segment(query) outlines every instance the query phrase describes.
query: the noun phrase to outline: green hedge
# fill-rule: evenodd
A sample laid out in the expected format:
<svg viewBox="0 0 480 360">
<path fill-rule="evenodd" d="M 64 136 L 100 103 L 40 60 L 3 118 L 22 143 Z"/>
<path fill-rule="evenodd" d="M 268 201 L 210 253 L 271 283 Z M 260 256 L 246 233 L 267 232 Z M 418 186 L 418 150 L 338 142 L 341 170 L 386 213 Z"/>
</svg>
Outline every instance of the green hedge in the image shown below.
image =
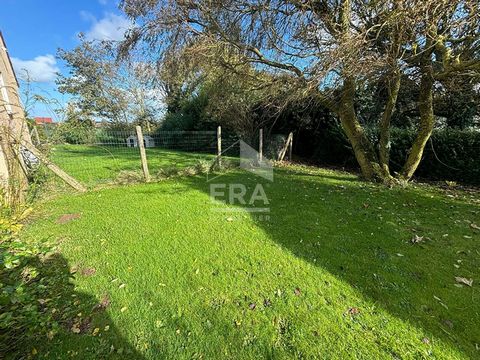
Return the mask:
<svg viewBox="0 0 480 360">
<path fill-rule="evenodd" d="M 480 131 L 445 129 L 434 131 L 425 149 L 422 161 L 414 176 L 431 180 L 447 180 L 480 185 Z M 318 162 L 330 165 L 349 167 L 358 167 L 350 145 L 339 128 L 330 128 L 321 135 L 313 154 L 313 159 Z M 391 171 L 399 171 L 407 158 L 409 149 L 415 136 L 415 130 L 397 129 L 392 129 L 391 136 Z M 374 131 L 368 131 L 370 137 L 375 141 L 375 135 Z"/>
</svg>

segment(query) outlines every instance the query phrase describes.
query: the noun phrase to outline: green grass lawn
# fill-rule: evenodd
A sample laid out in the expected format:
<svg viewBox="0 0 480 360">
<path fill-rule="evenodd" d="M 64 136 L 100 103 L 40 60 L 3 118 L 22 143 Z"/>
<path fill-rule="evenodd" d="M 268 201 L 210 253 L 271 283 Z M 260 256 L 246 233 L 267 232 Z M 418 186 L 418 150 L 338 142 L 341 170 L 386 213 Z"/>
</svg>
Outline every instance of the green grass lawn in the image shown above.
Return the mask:
<svg viewBox="0 0 480 360">
<path fill-rule="evenodd" d="M 121 171 L 136 171 L 141 172 L 141 162 L 139 148 L 105 146 L 95 145 L 74 145 L 66 144 L 64 145 L 55 145 L 52 149 L 50 155 L 51 160 L 72 176 L 86 185 L 90 187 L 100 184 L 114 181 Z M 147 148 L 146 151 L 150 173 L 154 175 L 162 168 L 175 166 L 180 169 L 194 165 L 200 160 L 212 161 L 216 155 L 190 152 L 185 152 L 155 148 Z"/>
<path fill-rule="evenodd" d="M 424 358 L 449 359 L 480 358 L 480 233 L 471 224 L 480 225 L 480 209 L 477 194 L 447 192 L 425 186 L 391 189 L 359 181 L 353 175 L 311 168 L 289 167 L 275 170 L 274 183 L 262 182 L 270 203 L 270 220 L 240 210 L 231 214 L 216 211 L 209 197 L 209 183 L 202 177 L 178 178 L 156 183 L 104 189 L 80 195 L 64 195 L 37 206 L 35 219 L 21 233 L 24 239 L 43 239 L 57 243 L 57 251 L 39 267 L 46 273 L 49 267 L 59 268 L 72 280 L 48 286 L 45 297 L 63 299 L 66 316 L 61 317 L 62 329 L 50 339 L 42 338 L 23 349 L 41 358 L 208 359 L 309 358 L 340 359 L 419 359 Z M 251 174 L 233 170 L 215 181 L 246 184 L 251 190 L 259 180 Z M 475 279 L 472 287 L 456 284 L 455 276 Z M 78 214 L 78 218 L 62 223 L 57 220 L 64 214 Z M 417 245 L 409 242 L 415 234 L 425 237 Z"/>
</svg>

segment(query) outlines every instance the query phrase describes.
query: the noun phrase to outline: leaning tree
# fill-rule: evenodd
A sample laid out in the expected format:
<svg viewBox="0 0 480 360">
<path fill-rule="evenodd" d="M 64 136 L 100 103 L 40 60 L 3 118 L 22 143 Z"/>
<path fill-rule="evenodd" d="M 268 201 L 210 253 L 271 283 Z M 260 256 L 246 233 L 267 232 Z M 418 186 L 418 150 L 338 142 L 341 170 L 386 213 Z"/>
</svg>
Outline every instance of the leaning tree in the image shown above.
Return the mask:
<svg viewBox="0 0 480 360">
<path fill-rule="evenodd" d="M 457 77 L 474 78 L 480 75 L 478 2 L 474 0 L 455 1 L 439 0 L 387 0 L 383 1 L 343 0 L 123 0 L 121 6 L 124 12 L 135 21 L 136 25 L 127 35 L 120 49 L 121 55 L 126 55 L 136 46 L 143 44 L 150 54 L 154 54 L 158 63 L 164 63 L 173 52 L 204 59 L 226 72 L 234 71 L 248 63 L 260 71 L 267 71 L 274 75 L 288 75 L 292 97 L 315 95 L 319 101 L 337 115 L 350 142 L 365 179 L 387 182 L 407 181 L 412 177 L 421 160 L 424 148 L 434 128 L 433 97 L 434 89 L 444 81 Z M 390 174 L 389 161 L 391 120 L 401 85 L 401 79 L 406 76 L 416 82 L 419 88 L 418 104 L 419 118 L 416 136 L 402 170 L 397 174 Z M 354 100 L 359 88 L 367 82 L 382 82 L 386 94 L 382 112 L 378 119 L 378 140 L 375 144 L 367 137 L 354 106 Z"/>
</svg>

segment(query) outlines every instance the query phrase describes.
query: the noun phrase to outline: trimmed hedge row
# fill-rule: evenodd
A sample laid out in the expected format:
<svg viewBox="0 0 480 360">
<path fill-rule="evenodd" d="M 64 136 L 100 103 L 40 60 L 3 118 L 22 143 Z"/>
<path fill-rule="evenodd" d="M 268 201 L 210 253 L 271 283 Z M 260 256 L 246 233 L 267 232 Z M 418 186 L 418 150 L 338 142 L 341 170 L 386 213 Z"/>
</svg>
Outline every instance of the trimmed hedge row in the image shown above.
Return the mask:
<svg viewBox="0 0 480 360">
<path fill-rule="evenodd" d="M 480 131 L 444 129 L 434 131 L 430 140 L 426 145 L 422 161 L 414 176 L 432 180 L 447 180 L 480 185 Z M 352 149 L 341 129 L 337 128 L 330 128 L 322 133 L 316 144 L 312 157 L 313 161 L 329 165 L 358 168 Z M 416 135 L 414 130 L 396 129 L 391 131 L 391 171 L 399 171 L 407 158 L 409 149 Z M 375 141 L 376 136 L 373 131 L 368 131 L 370 137 Z"/>
</svg>

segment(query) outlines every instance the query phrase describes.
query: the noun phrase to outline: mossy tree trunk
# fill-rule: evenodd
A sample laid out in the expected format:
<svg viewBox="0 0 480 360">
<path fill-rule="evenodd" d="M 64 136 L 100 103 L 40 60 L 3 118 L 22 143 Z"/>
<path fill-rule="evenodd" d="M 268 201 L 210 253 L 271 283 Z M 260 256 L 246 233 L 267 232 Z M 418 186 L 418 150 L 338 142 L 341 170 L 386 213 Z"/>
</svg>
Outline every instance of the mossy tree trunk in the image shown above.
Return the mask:
<svg viewBox="0 0 480 360">
<path fill-rule="evenodd" d="M 364 130 L 359 121 L 356 115 L 354 107 L 355 81 L 350 78 L 345 80 L 339 104 L 335 110 L 338 115 L 342 126 L 352 146 L 356 158 L 360 166 L 363 177 L 368 180 L 379 181 L 386 181 L 386 176 L 382 173 L 380 165 L 372 143 L 367 137 Z"/>
<path fill-rule="evenodd" d="M 408 157 L 400 174 L 400 178 L 405 181 L 407 181 L 411 179 L 421 161 L 425 147 L 433 131 L 434 125 L 433 98 L 433 83 L 434 85 L 433 70 L 431 64 L 421 67 L 422 74 L 421 77 L 418 107 L 420 115 L 420 122 L 416 137 L 410 149 Z"/>
<path fill-rule="evenodd" d="M 391 144 L 390 137 L 390 130 L 391 118 L 395 108 L 400 87 L 401 79 L 400 71 L 396 71 L 388 82 L 388 96 L 386 106 L 379 123 L 379 138 L 378 149 L 380 165 L 385 177 L 391 178 L 389 165 Z"/>
</svg>

